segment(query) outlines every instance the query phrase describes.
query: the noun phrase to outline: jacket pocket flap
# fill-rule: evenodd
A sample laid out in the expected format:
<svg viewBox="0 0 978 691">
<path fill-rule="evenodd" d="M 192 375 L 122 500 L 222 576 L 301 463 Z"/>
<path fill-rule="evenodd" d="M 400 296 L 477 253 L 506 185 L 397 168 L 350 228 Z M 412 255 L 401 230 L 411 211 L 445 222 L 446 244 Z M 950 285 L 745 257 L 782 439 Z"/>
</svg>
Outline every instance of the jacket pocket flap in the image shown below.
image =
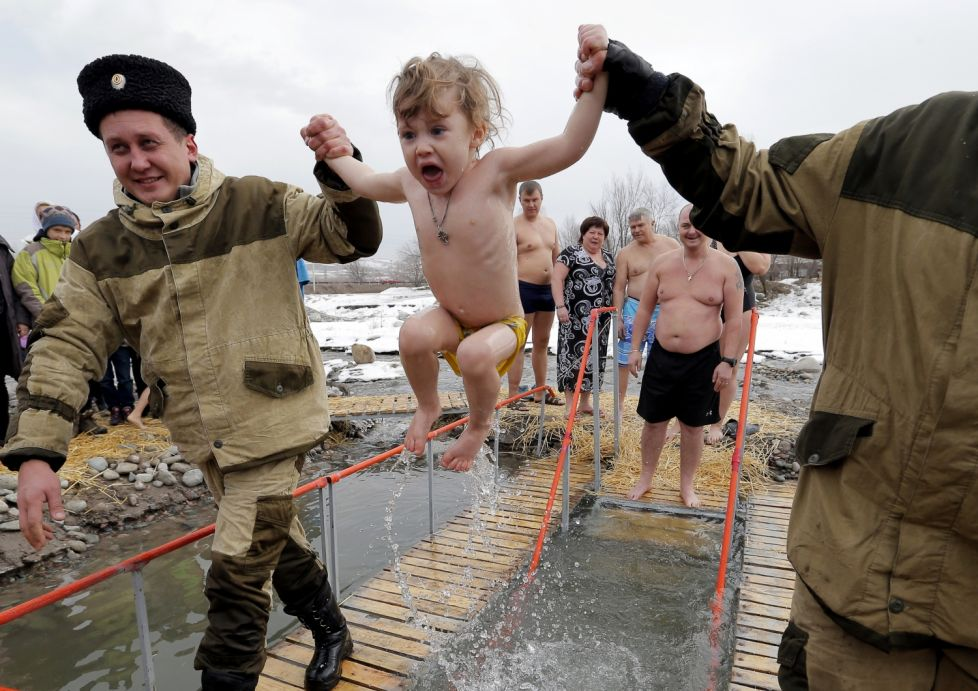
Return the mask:
<svg viewBox="0 0 978 691">
<path fill-rule="evenodd" d="M 246 360 L 244 366 L 244 383 L 247 388 L 272 397 L 281 398 L 288 396 L 308 387 L 313 383 L 313 375 L 312 368 L 307 365 L 266 361 Z"/>
<path fill-rule="evenodd" d="M 816 411 L 800 432 L 796 449 L 797 459 L 801 465 L 817 466 L 830 464 L 842 460 L 851 453 L 857 437 L 868 437 L 872 435 L 874 420 L 832 413 Z"/>
</svg>

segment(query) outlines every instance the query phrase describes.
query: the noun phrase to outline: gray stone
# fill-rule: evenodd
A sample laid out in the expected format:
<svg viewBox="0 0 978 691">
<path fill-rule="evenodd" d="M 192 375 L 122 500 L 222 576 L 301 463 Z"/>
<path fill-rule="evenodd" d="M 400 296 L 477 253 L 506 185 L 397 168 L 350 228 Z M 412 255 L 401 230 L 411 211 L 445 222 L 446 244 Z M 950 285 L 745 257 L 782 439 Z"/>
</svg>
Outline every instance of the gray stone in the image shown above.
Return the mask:
<svg viewBox="0 0 978 691">
<path fill-rule="evenodd" d="M 190 464 L 182 462 L 173 462 L 170 466 L 170 470 L 174 472 L 184 473 L 192 469 L 192 467 Z"/>
<path fill-rule="evenodd" d="M 9 489 L 4 488 L 0 488 L 0 498 L 2 498 L 12 493 L 14 491 Z"/>
<path fill-rule="evenodd" d="M 151 484 L 152 484 L 153 487 L 159 488 L 163 487 L 164 483 L 160 480 L 156 479 L 158 480 L 153 480 Z"/>
<path fill-rule="evenodd" d="M 145 484 L 152 482 L 154 478 L 153 473 L 145 472 L 144 473 L 140 473 L 136 475 L 136 482 L 141 482 Z"/>
<path fill-rule="evenodd" d="M 60 486 L 63 490 L 68 488 L 69 484 L 68 480 L 66 480 L 62 479 L 60 482 Z"/>
<path fill-rule="evenodd" d="M 788 365 L 787 369 L 794 371 L 805 372 L 820 372 L 822 369 L 822 364 L 813 357 L 809 356 L 800 359 L 795 362 Z"/>
<path fill-rule="evenodd" d="M 351 352 L 353 359 L 356 364 L 366 364 L 373 363 L 376 358 L 375 354 L 372 348 L 364 344 L 356 343 L 351 346 Z"/>
<path fill-rule="evenodd" d="M 167 463 L 160 461 L 157 466 L 156 464 L 156 469 L 157 473 L 164 472 L 168 472 L 169 470 Z"/>
<path fill-rule="evenodd" d="M 179 449 L 176 445 L 172 445 L 167 448 L 163 455 L 166 456 L 173 456 L 180 455 Z"/>
<path fill-rule="evenodd" d="M 0 473 L 0 488 L 12 491 L 17 489 L 17 480 L 18 476 L 16 474 L 6 473 Z"/>
<path fill-rule="evenodd" d="M 19 509 L 17 508 L 10 508 L 7 514 L 10 518 L 19 518 Z"/>
<path fill-rule="evenodd" d="M 10 508 L 7 503 L 2 500 L 0 500 L 0 514 L 4 514 L 8 513 Z"/>
<path fill-rule="evenodd" d="M 2 523 L 0 523 L 0 531 L 7 532 L 12 532 L 20 530 L 19 521 L 15 520 Z"/>
<path fill-rule="evenodd" d="M 97 534 L 83 534 L 79 536 L 88 544 L 93 545 L 97 544 L 101 541 Z"/>
<path fill-rule="evenodd" d="M 140 455 L 135 453 L 129 455 L 126 459 L 126 461 L 131 463 L 138 464 L 142 462 L 142 459 Z"/>
<path fill-rule="evenodd" d="M 138 506 L 139 502 L 139 497 L 135 494 L 131 494 L 127 496 L 127 503 L 133 507 Z"/>
<path fill-rule="evenodd" d="M 87 464 L 95 473 L 100 473 L 104 471 L 108 468 L 108 461 L 104 457 L 96 456 L 88 459 Z"/>
<path fill-rule="evenodd" d="M 182 479 L 183 484 L 188 487 L 196 487 L 204 482 L 203 472 L 199 469 L 193 468 L 183 474 Z"/>
<path fill-rule="evenodd" d="M 114 481 L 120 479 L 120 475 L 117 471 L 110 469 L 106 469 L 102 474 L 102 478 L 107 481 Z"/>
<path fill-rule="evenodd" d="M 86 501 L 79 499 L 74 499 L 69 501 L 65 502 L 64 507 L 67 512 L 78 514 L 84 512 L 88 506 Z"/>
<path fill-rule="evenodd" d="M 798 473 L 799 473 L 801 468 L 800 464 L 796 461 L 791 464 L 791 468 L 793 472 Z"/>
<path fill-rule="evenodd" d="M 73 540 L 75 539 L 66 541 L 66 544 L 69 549 L 77 553 L 84 553 L 88 548 L 88 544 L 81 540 Z"/>
<path fill-rule="evenodd" d="M 128 475 L 128 481 L 132 483 L 136 481 L 136 473 L 131 471 Z"/>
<path fill-rule="evenodd" d="M 133 473 L 139 470 L 139 465 L 134 463 L 128 462 L 120 462 L 115 469 L 121 476 L 126 474 Z"/>
<path fill-rule="evenodd" d="M 139 480 L 136 480 L 133 485 L 134 489 L 138 491 L 142 491 L 146 489 L 146 484 Z"/>
<path fill-rule="evenodd" d="M 176 484 L 176 479 L 173 474 L 166 470 L 158 470 L 156 476 L 156 480 L 160 482 L 162 485 L 171 486 Z"/>
<path fill-rule="evenodd" d="M 775 474 L 772 479 L 776 482 L 781 483 L 785 481 L 785 477 L 783 475 L 779 474 Z"/>
<path fill-rule="evenodd" d="M 66 532 L 73 533 L 78 532 L 79 534 L 82 529 L 81 526 L 75 525 L 64 525 L 63 527 Z"/>
</svg>

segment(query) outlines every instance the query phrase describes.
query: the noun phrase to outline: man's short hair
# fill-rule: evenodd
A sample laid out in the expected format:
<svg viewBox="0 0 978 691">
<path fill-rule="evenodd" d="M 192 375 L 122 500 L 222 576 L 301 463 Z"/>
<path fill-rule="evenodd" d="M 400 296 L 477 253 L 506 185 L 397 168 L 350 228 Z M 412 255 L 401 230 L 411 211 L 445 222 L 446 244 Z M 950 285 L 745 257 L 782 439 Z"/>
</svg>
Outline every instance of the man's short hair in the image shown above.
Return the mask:
<svg viewBox="0 0 978 691">
<path fill-rule="evenodd" d="M 542 188 L 539 182 L 534 180 L 529 181 L 525 181 L 520 184 L 518 190 L 518 196 L 521 197 L 525 194 L 531 194 L 538 191 L 542 195 Z"/>
<path fill-rule="evenodd" d="M 651 212 L 648 208 L 640 207 L 629 213 L 627 219 L 629 223 L 641 220 L 648 220 L 650 223 L 654 220 Z"/>
</svg>

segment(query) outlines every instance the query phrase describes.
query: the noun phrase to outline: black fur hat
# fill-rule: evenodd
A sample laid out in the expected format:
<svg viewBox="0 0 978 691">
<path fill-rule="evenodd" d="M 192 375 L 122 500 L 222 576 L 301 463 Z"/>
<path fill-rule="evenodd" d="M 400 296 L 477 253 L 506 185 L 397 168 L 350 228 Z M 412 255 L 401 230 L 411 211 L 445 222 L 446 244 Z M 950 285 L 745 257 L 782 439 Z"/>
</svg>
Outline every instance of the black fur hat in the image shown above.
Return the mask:
<svg viewBox="0 0 978 691">
<path fill-rule="evenodd" d="M 85 124 L 94 135 L 101 139 L 98 126 L 106 115 L 121 110 L 144 110 L 158 113 L 172 120 L 192 134 L 196 133 L 196 124 L 191 111 L 191 87 L 183 75 L 167 64 L 157 60 L 136 55 L 121 55 L 116 54 L 99 58 L 84 67 L 77 77 L 78 88 L 83 100 L 83 113 Z"/>
</svg>

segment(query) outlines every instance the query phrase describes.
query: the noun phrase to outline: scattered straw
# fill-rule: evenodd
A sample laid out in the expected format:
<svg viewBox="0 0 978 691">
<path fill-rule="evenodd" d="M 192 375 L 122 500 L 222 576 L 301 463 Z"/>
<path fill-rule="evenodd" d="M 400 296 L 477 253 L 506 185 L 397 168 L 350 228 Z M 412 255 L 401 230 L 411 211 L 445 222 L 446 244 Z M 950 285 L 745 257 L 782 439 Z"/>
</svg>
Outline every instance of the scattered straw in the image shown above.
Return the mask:
<svg viewBox="0 0 978 691">
<path fill-rule="evenodd" d="M 758 433 L 747 436 L 741 466 L 740 493 L 745 494 L 765 493 L 767 460 L 771 455 L 777 442 L 782 439 L 794 439 L 804 422 L 804 418 L 785 414 L 771 403 L 751 402 L 748 421 L 760 426 Z M 641 471 L 641 432 L 644 422 L 635 412 L 637 397 L 626 397 L 620 435 L 620 452 L 612 470 L 602 476 L 602 486 L 611 491 L 625 493 L 637 482 Z M 717 498 L 727 495 L 734 440 L 725 437 L 719 445 L 705 445 L 701 462 L 697 471 L 695 485 L 697 493 L 705 497 Z M 680 477 L 679 434 L 664 447 L 654 480 L 655 487 L 678 492 Z M 511 411 L 504 413 L 503 420 L 516 428 L 526 424 L 515 439 L 514 447 L 525 453 L 535 450 L 539 419 L 534 405 L 529 416 Z M 593 418 L 588 415 L 578 415 L 571 446 L 572 460 L 585 460 L 593 457 Z M 602 421 L 601 452 L 603 458 L 612 458 L 614 447 L 612 394 L 601 394 L 601 408 L 608 416 Z M 559 416 L 552 415 L 556 408 L 548 407 L 548 415 L 544 424 L 544 435 L 551 443 L 562 438 L 565 427 L 566 408 L 560 408 Z M 735 400 L 731 406 L 729 418 L 739 412 L 739 401 Z"/>
<path fill-rule="evenodd" d="M 103 493 L 109 500 L 117 502 L 121 500 L 105 490 L 105 484 L 97 479 L 86 463 L 92 457 L 101 456 L 109 460 L 123 460 L 128 456 L 137 452 L 144 461 L 162 454 L 171 444 L 168 430 L 160 421 L 152 418 L 144 418 L 146 429 L 140 429 L 128 423 L 109 427 L 107 414 L 101 413 L 95 417 L 100 424 L 108 429 L 108 434 L 96 435 L 86 432 L 75 437 L 70 441 L 66 463 L 59 472 L 60 478 L 69 481 L 69 488 L 93 488 Z M 0 472 L 9 473 L 6 469 L 0 468 Z"/>
</svg>

